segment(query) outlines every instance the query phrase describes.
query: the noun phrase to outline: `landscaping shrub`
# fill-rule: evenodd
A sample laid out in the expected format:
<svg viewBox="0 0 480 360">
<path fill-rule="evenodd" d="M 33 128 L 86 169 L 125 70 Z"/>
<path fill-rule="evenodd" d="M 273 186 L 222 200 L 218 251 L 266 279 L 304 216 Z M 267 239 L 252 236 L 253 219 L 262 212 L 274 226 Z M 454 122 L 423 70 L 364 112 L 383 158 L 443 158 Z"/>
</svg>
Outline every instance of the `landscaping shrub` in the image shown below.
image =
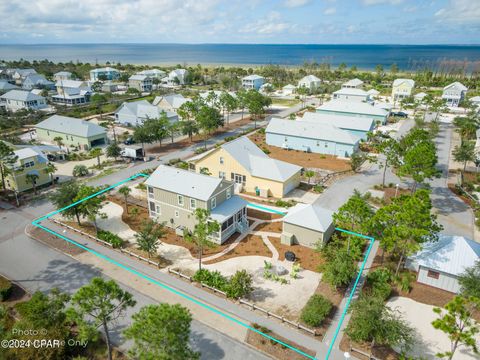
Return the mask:
<svg viewBox="0 0 480 360">
<path fill-rule="evenodd" d="M 301 316 L 301 320 L 306 324 L 313 327 L 320 326 L 324 319 L 328 316 L 332 309 L 332 304 L 329 300 L 318 294 L 313 294 L 310 298 L 305 306 L 302 310 Z"/>
<path fill-rule="evenodd" d="M 313 191 L 317 193 L 321 193 L 325 190 L 325 186 L 318 184 L 317 184 L 313 186 Z"/>
<path fill-rule="evenodd" d="M 404 292 L 410 292 L 412 282 L 414 282 L 416 278 L 416 275 L 412 273 L 407 271 L 402 273 L 398 276 L 395 279 L 395 281 L 400 290 Z"/>
<path fill-rule="evenodd" d="M 222 275 L 219 271 L 210 271 L 206 269 L 201 269 L 196 272 L 192 278 L 196 282 L 202 283 L 215 288 L 222 291 L 226 291 L 227 286 L 228 282 L 227 278 Z"/>
<path fill-rule="evenodd" d="M 123 246 L 123 239 L 122 239 L 117 235 L 109 231 L 99 230 L 97 234 L 97 237 L 101 240 L 102 240 L 111 244 L 113 248 L 119 248 Z"/>
<path fill-rule="evenodd" d="M 262 150 L 265 154 L 269 155 L 267 154 L 270 154 L 270 150 L 266 148 L 262 148 Z"/>
<path fill-rule="evenodd" d="M 169 165 L 174 165 L 182 161 L 181 160 L 180 158 L 172 158 L 174 159 L 170 159 L 168 162 Z"/>
<path fill-rule="evenodd" d="M 369 286 L 371 294 L 374 296 L 378 296 L 383 299 L 387 299 L 391 293 L 392 288 L 390 284 L 393 278 L 392 274 L 389 269 L 384 268 L 380 268 L 368 274 L 367 279 L 367 285 Z"/>
<path fill-rule="evenodd" d="M 226 290 L 227 297 L 237 299 L 249 295 L 253 290 L 252 281 L 253 283 L 252 276 L 245 270 L 239 270 L 230 278 L 229 283 Z"/>
<path fill-rule="evenodd" d="M 205 152 L 208 150 L 203 147 L 198 147 L 200 148 L 195 149 L 194 153 L 196 154 L 200 154 Z"/>
<path fill-rule="evenodd" d="M 11 293 L 12 289 L 12 284 L 9 280 L 4 278 L 0 276 L 0 301 L 4 301 L 8 299 Z"/>
<path fill-rule="evenodd" d="M 296 202 L 291 200 L 291 201 L 278 200 L 275 202 L 275 206 L 279 207 L 283 207 L 288 208 L 295 205 L 296 203 Z"/>
<path fill-rule="evenodd" d="M 75 177 L 82 177 L 88 175 L 88 168 L 84 165 L 75 165 L 73 169 L 72 174 Z"/>
</svg>

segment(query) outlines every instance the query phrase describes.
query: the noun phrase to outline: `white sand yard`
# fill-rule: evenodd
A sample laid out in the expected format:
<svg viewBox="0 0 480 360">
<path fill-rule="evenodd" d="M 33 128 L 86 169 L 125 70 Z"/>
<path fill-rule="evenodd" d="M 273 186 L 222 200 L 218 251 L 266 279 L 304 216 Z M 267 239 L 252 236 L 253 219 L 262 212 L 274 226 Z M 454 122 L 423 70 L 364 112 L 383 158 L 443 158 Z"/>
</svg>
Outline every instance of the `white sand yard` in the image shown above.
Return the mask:
<svg viewBox="0 0 480 360">
<path fill-rule="evenodd" d="M 136 240 L 134 236 L 137 233 L 131 229 L 122 219 L 123 209 L 120 205 L 110 202 L 105 202 L 100 212 L 107 214 L 108 218 L 104 219 L 98 217 L 97 224 L 99 228 L 104 230 L 109 231 L 117 235 L 123 239 L 128 241 L 132 243 L 136 243 Z"/>
<path fill-rule="evenodd" d="M 415 337 L 417 341 L 409 355 L 429 359 L 439 359 L 434 354 L 450 350 L 450 341 L 447 335 L 441 331 L 433 328 L 431 322 L 439 317 L 433 311 L 434 306 L 420 303 L 405 297 L 394 297 L 387 302 L 388 306 L 401 312 L 404 319 L 409 322 L 411 326 L 415 329 L 417 333 Z M 479 359 L 480 357 L 465 348 L 461 347 L 455 353 L 453 360 L 470 360 Z M 477 342 L 480 343 L 480 334 L 477 338 Z"/>
</svg>

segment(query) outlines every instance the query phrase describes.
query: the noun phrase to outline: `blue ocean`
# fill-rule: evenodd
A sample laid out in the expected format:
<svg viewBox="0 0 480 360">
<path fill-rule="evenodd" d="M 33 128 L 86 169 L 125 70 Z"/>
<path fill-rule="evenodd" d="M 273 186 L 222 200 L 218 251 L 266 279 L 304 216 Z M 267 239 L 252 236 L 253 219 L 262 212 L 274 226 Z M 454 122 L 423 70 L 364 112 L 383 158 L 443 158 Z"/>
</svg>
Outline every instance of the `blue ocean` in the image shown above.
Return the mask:
<svg viewBox="0 0 480 360">
<path fill-rule="evenodd" d="M 28 60 L 39 60 L 46 59 L 56 62 L 78 61 L 103 64 L 107 62 L 114 63 L 146 64 L 150 65 L 183 64 L 194 65 L 198 64 L 255 65 L 271 64 L 288 65 L 300 65 L 306 62 L 328 63 L 334 67 L 342 63 L 362 69 L 373 69 L 378 63 L 388 69 L 395 62 L 401 70 L 417 69 L 425 66 L 434 67 L 443 61 L 467 61 L 472 67 L 480 64 L 480 45 L 471 46 L 467 45 L 285 45 L 263 44 L 42 44 L 38 45 L 0 45 L 0 60 L 17 60 L 21 58 Z"/>
</svg>

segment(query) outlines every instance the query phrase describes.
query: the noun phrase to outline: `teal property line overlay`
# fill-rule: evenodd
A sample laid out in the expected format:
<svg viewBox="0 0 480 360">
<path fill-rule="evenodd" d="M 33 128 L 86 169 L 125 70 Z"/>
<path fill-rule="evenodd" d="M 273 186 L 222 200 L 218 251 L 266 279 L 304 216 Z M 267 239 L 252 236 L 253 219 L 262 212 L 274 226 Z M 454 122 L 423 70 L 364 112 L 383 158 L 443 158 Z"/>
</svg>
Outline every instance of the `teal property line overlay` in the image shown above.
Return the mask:
<svg viewBox="0 0 480 360">
<path fill-rule="evenodd" d="M 113 185 L 107 187 L 91 195 L 73 203 L 65 207 L 50 213 L 33 221 L 31 224 L 76 246 L 129 272 L 155 284 L 175 294 L 215 313 L 254 332 L 255 332 L 268 339 L 276 342 L 312 360 L 317 360 L 316 358 L 257 329 L 239 320 L 179 291 L 131 268 L 116 261 L 54 231 L 41 225 L 40 222 L 96 196 L 100 195 L 112 189 L 129 181 L 134 180 L 139 177 L 148 177 L 148 175 L 142 173 L 138 173 Z M 368 239 L 371 241 L 353 288 L 348 299 L 335 333 L 333 340 L 329 347 L 325 360 L 328 360 L 341 327 L 343 321 L 357 286 L 373 244 L 374 238 L 339 228 L 335 230 Z M 248 203 L 249 206 L 282 215 L 287 213 L 271 209 L 255 204 Z"/>
<path fill-rule="evenodd" d="M 284 212 L 273 209 L 266 207 L 253 203 L 248 203 L 247 207 L 256 208 L 264 211 L 273 213 L 277 214 L 282 215 L 282 216 L 287 214 L 287 212 Z"/>
</svg>

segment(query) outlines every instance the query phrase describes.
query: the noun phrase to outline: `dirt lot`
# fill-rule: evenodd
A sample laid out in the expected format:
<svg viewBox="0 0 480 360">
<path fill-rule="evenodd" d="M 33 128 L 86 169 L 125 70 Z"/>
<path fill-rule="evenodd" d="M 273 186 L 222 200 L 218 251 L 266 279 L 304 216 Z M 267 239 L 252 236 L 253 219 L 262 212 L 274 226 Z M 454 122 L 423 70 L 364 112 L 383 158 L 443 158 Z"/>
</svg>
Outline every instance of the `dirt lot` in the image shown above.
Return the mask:
<svg viewBox="0 0 480 360">
<path fill-rule="evenodd" d="M 205 262 L 205 264 L 211 264 L 223 261 L 231 258 L 243 256 L 259 256 L 272 257 L 272 254 L 268 248 L 263 241 L 261 237 L 249 234 L 243 239 L 240 242 L 233 250 L 218 258 L 208 262 Z M 231 243 L 230 239 L 228 243 Z"/>
<path fill-rule="evenodd" d="M 264 352 L 273 356 L 273 358 L 281 360 L 305 360 L 305 356 L 298 353 L 288 348 L 253 331 L 249 330 L 247 334 L 246 341 L 247 343 Z M 264 328 L 260 328 L 259 330 L 273 337 L 314 357 L 315 356 L 315 352 L 297 344 L 291 342 L 277 335 L 269 330 Z"/>
<path fill-rule="evenodd" d="M 269 213 L 262 211 L 249 208 L 247 208 L 247 216 L 249 217 L 258 219 L 263 220 L 270 220 L 282 218 L 283 216 L 279 214 Z"/>
<path fill-rule="evenodd" d="M 64 253 L 74 256 L 86 251 L 76 246 L 45 231 L 39 228 L 33 226 L 29 226 L 27 230 L 28 234 L 34 239 L 43 243 Z"/>
<path fill-rule="evenodd" d="M 338 159 L 336 156 L 311 153 L 307 153 L 295 150 L 286 150 L 278 147 L 267 145 L 265 142 L 265 135 L 257 132 L 248 137 L 258 146 L 263 149 L 268 149 L 269 153 L 268 155 L 272 158 L 284 161 L 308 168 L 316 168 L 334 171 L 342 171 L 351 169 L 349 160 Z"/>
<path fill-rule="evenodd" d="M 304 269 L 316 272 L 319 272 L 318 268 L 322 262 L 320 254 L 313 249 L 299 245 L 292 245 L 292 246 L 281 244 L 280 239 L 281 238 L 269 237 L 269 239 L 279 253 L 279 260 L 285 260 L 285 251 L 292 251 L 295 255 L 300 266 Z"/>
</svg>

